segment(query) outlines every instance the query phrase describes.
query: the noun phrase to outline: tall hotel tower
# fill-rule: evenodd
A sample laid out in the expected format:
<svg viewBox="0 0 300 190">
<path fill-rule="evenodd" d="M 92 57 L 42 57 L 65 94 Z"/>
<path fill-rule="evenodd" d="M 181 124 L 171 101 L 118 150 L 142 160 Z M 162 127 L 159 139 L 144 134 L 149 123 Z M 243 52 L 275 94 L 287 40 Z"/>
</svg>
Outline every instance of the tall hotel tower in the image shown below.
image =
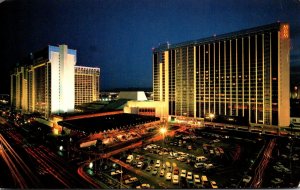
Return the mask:
<svg viewBox="0 0 300 190">
<path fill-rule="evenodd" d="M 33 54 L 31 54 L 30 63 L 26 63 L 15 68 L 15 72 L 11 76 L 11 94 L 12 104 L 18 109 L 22 109 L 23 111 L 36 112 L 43 114 L 45 118 L 49 117 L 51 113 L 55 113 L 74 112 L 74 106 L 75 95 L 74 86 L 74 67 L 76 63 L 76 51 L 68 48 L 66 45 L 60 45 L 59 47 L 49 46 L 42 50 Z"/>
<path fill-rule="evenodd" d="M 154 101 L 164 101 L 170 116 L 184 116 L 198 118 L 204 118 L 211 114 L 218 116 L 237 116 L 242 117 L 248 121 L 253 126 L 289 126 L 290 122 L 290 105 L 289 101 L 290 73 L 290 47 L 289 24 L 285 23 L 276 23 L 272 24 L 197 40 L 190 41 L 172 45 L 165 44 L 158 47 L 153 50 L 153 79 Z"/>
<path fill-rule="evenodd" d="M 21 62 L 14 70 L 14 71 L 11 75 L 11 103 L 16 109 L 20 109 L 24 112 L 40 112 L 45 118 L 49 118 L 53 114 L 69 112 L 74 112 L 75 100 L 79 99 L 80 101 L 76 102 L 84 103 L 89 101 L 98 100 L 97 96 L 99 92 L 95 92 L 99 89 L 99 81 L 100 68 L 94 68 L 75 66 L 77 57 L 76 56 L 76 50 L 68 49 L 67 45 L 59 45 L 59 47 L 53 46 L 48 46 L 42 50 L 29 55 L 30 57 Z M 95 72 L 95 76 L 91 82 L 89 82 L 90 78 L 86 75 L 90 74 Z M 78 94 L 78 99 L 74 96 Z"/>
<path fill-rule="evenodd" d="M 99 88 L 100 68 L 89 67 L 79 66 L 75 66 L 75 105 L 80 105 L 84 103 L 87 103 L 95 101 L 99 99 Z"/>
</svg>

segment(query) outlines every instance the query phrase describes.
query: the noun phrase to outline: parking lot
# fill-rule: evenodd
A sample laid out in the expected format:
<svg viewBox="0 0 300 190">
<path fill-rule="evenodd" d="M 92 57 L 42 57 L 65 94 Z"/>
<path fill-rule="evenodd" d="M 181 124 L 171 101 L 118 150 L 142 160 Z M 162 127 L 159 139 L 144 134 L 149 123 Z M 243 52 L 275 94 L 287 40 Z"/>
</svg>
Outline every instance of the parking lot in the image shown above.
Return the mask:
<svg viewBox="0 0 300 190">
<path fill-rule="evenodd" d="M 144 188 L 150 187 L 155 188 L 230 188 L 242 186 L 244 182 L 242 180 L 245 173 L 253 163 L 264 143 L 261 139 L 257 140 L 235 137 L 228 135 L 222 135 L 203 130 L 201 131 L 188 131 L 184 133 L 178 133 L 172 138 L 167 136 L 163 141 L 148 144 L 134 150 L 128 151 L 114 157 L 131 166 L 132 170 L 122 169 L 122 175 L 126 178 L 134 177 L 138 178 L 131 181 L 123 178 L 123 182 L 130 188 L 141 187 L 144 183 Z M 120 175 L 115 175 L 118 179 L 120 179 Z"/>
</svg>

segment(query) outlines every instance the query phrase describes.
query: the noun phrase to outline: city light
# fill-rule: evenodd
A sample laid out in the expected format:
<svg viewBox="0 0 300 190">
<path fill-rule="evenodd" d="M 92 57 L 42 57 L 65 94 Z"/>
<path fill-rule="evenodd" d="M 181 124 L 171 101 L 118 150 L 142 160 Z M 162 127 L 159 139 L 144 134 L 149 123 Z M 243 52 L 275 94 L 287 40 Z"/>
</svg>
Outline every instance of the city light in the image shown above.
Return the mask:
<svg viewBox="0 0 300 190">
<path fill-rule="evenodd" d="M 63 150 L 63 146 L 60 146 L 59 149 L 61 152 Z"/>
<path fill-rule="evenodd" d="M 92 169 L 93 167 L 93 162 L 90 162 L 89 164 L 89 168 Z"/>
<path fill-rule="evenodd" d="M 54 135 L 58 135 L 59 133 L 58 129 L 56 127 L 55 129 L 54 127 L 53 132 Z"/>
<path fill-rule="evenodd" d="M 160 129 L 160 133 L 164 135 L 167 131 L 168 130 L 164 127 L 163 127 L 161 128 Z"/>
</svg>

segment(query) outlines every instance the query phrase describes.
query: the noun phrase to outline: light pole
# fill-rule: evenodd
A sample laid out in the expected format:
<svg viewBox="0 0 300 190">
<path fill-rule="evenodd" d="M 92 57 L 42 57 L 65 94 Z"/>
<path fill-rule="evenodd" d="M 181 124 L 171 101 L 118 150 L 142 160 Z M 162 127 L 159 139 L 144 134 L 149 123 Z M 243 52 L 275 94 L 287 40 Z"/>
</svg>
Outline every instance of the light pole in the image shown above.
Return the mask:
<svg viewBox="0 0 300 190">
<path fill-rule="evenodd" d="M 122 165 L 120 165 L 121 167 L 121 171 L 120 184 L 120 189 L 122 189 L 122 185 L 123 175 L 122 177 L 123 170 L 122 169 Z"/>
<path fill-rule="evenodd" d="M 212 119 L 216 116 L 212 113 L 211 114 L 210 112 L 209 117 L 212 123 Z"/>
<path fill-rule="evenodd" d="M 160 127 L 160 132 L 163 136 L 163 148 L 164 150 L 164 145 L 165 141 L 164 143 L 165 139 L 165 134 L 167 131 L 166 127 L 162 127 L 161 129 Z M 164 152 L 163 151 L 162 158 L 162 162 L 164 165 L 164 159 L 163 161 L 164 156 Z"/>
</svg>

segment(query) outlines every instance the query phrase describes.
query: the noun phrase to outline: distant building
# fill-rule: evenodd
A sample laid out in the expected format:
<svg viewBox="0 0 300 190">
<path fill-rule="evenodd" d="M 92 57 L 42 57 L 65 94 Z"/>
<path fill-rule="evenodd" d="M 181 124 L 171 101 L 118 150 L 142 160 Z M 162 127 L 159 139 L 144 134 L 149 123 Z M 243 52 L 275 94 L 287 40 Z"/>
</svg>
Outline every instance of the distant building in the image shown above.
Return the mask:
<svg viewBox="0 0 300 190">
<path fill-rule="evenodd" d="M 167 112 L 163 102 L 155 101 L 141 101 L 131 100 L 133 101 L 128 101 L 126 105 L 124 107 L 124 113 L 129 113 L 143 115 L 159 117 L 163 120 L 167 120 L 168 118 Z"/>
<path fill-rule="evenodd" d="M 79 66 L 75 66 L 75 105 L 81 105 L 81 104 L 93 102 L 99 100 L 99 88 L 100 68 L 89 67 Z"/>
<path fill-rule="evenodd" d="M 134 114 L 152 116 L 159 117 L 163 119 L 167 120 L 167 117 L 164 105 L 164 102 L 163 102 L 148 100 L 144 91 L 121 91 L 118 96 L 119 101 L 120 100 L 127 100 L 123 107 L 124 113 L 130 113 Z"/>
<path fill-rule="evenodd" d="M 259 125 L 260 126 L 289 126 L 290 122 L 290 103 L 289 99 L 290 87 L 290 39 L 289 24 L 280 22 L 212 37 L 195 40 L 172 45 L 168 44 L 162 45 L 153 50 L 153 79 L 154 101 L 163 101 L 168 111 L 168 116 L 181 117 L 206 118 L 209 114 L 215 117 L 222 116 L 230 116 L 241 117 L 248 121 L 251 126 Z"/>
<path fill-rule="evenodd" d="M 25 59 L 16 67 L 11 75 L 11 105 L 17 109 L 19 109 L 23 112 L 38 112 L 48 119 L 52 114 L 56 114 L 68 112 L 74 112 L 75 100 L 76 99 L 75 94 L 76 83 L 75 78 L 75 65 L 77 61 L 77 54 L 76 50 L 68 49 L 67 45 L 59 45 L 59 47 L 49 45 L 47 47 L 40 51 L 30 54 L 30 57 Z M 89 90 L 83 89 L 87 91 Z"/>
<path fill-rule="evenodd" d="M 144 91 L 121 91 L 118 96 L 118 99 L 125 99 L 132 100 L 143 101 L 147 100 L 147 98 Z"/>
</svg>

